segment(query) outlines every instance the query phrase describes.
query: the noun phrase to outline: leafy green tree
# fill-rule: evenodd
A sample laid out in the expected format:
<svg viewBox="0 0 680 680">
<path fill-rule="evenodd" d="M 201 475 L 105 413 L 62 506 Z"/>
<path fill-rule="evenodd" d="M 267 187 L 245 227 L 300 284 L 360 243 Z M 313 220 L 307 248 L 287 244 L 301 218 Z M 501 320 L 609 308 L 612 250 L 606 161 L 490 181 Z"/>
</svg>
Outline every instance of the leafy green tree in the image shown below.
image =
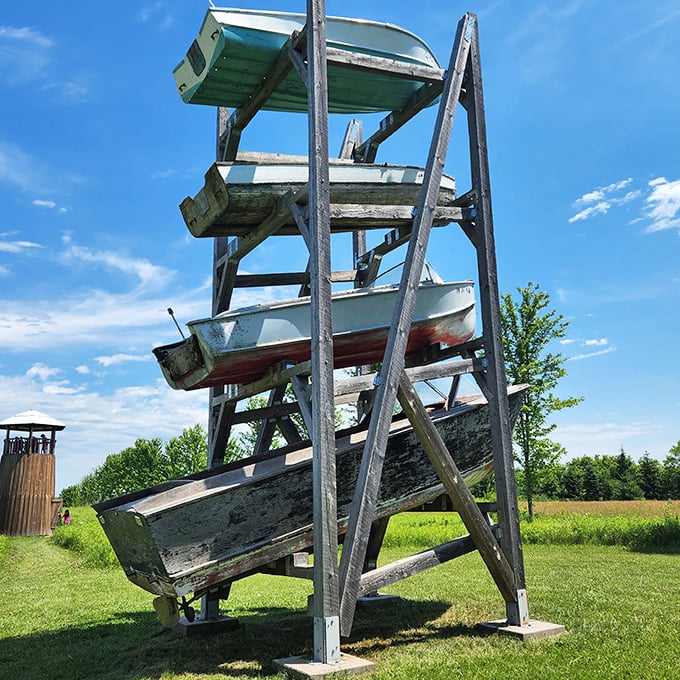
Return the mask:
<svg viewBox="0 0 680 680">
<path fill-rule="evenodd" d="M 553 393 L 559 381 L 567 372 L 564 366 L 566 360 L 563 355 L 548 351 L 549 344 L 566 335 L 568 323 L 561 314 L 550 308 L 550 296 L 536 284 L 529 282 L 525 288 L 518 288 L 518 301 L 514 300 L 511 294 L 501 295 L 501 309 L 504 355 L 507 375 L 515 384 L 526 383 L 529 387 L 514 433 L 515 442 L 520 453 L 515 458 L 524 471 L 526 495 L 529 517 L 533 519 L 533 499 L 534 489 L 543 471 L 558 459 L 565 452 L 561 445 L 549 439 L 548 435 L 554 430 L 555 425 L 548 423 L 548 416 L 553 412 L 578 405 L 582 398 L 559 398 Z"/>
<path fill-rule="evenodd" d="M 184 430 L 178 437 L 171 438 L 165 446 L 164 455 L 165 477 L 169 479 L 178 479 L 206 468 L 208 451 L 206 432 L 201 425 L 197 424 L 192 427 Z"/>
</svg>

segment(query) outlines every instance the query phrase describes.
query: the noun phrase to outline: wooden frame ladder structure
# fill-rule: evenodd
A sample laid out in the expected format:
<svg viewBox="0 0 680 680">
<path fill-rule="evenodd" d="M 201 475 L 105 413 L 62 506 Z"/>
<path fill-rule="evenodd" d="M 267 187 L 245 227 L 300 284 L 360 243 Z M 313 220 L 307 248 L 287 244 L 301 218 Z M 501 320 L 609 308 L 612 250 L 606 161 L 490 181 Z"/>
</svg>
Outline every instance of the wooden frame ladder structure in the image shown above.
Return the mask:
<svg viewBox="0 0 680 680">
<path fill-rule="evenodd" d="M 477 22 L 475 15 L 467 14 L 459 22 L 448 68 L 444 71 L 326 47 L 325 0 L 307 0 L 307 27 L 289 38 L 273 68 L 243 107 L 232 112 L 218 108 L 217 161 L 235 161 L 242 132 L 280 82 L 295 68 L 308 87 L 309 183 L 304 189 L 281 199 L 270 216 L 247 235 L 214 238 L 213 316 L 228 309 L 235 287 L 299 283 L 311 296 L 312 362 L 274 366 L 265 377 L 250 385 L 227 385 L 210 389 L 209 466 L 222 463 L 232 425 L 262 419 L 254 454 L 269 449 L 276 426 L 290 443 L 301 438 L 289 416 L 301 412 L 312 442 L 314 559 L 313 570 L 314 663 L 346 671 L 348 658 L 340 653 L 340 638 L 351 632 L 358 597 L 464 553 L 478 549 L 505 601 L 507 619 L 499 624 L 526 630 L 532 625 L 528 612 L 513 463 L 512 439 L 502 347 L 500 315 Z M 362 142 L 360 125 L 350 124 L 341 155 L 358 163 L 373 163 L 380 145 L 420 111 L 440 99 L 418 204 L 412 208 L 336 205 L 330 203 L 328 132 L 327 65 L 390 73 L 422 83 L 405 107 L 386 116 L 375 133 Z M 401 404 L 470 535 L 378 570 L 374 565 L 387 522 L 373 520 L 395 400 Z M 418 362 L 404 359 L 431 228 L 457 222 L 473 245 L 477 258 L 483 334 L 476 340 L 455 348 L 434 347 Z M 449 451 L 432 424 L 412 383 L 416 378 L 453 376 L 452 399 L 461 373 L 472 373 L 488 402 L 496 481 L 498 523 L 493 527 L 468 490 Z M 331 282 L 348 281 L 363 287 L 375 280 L 382 257 L 402 244 L 407 246 L 400 287 L 380 372 L 356 377 L 343 385 L 334 380 L 331 305 Z M 338 563 L 337 503 L 335 479 L 335 398 L 372 389 L 372 400 L 363 455 L 341 558 Z M 291 212 L 310 252 L 307 272 L 238 275 L 239 262 L 270 235 L 274 235 Z M 437 198 L 458 104 L 467 112 L 472 187 L 450 207 L 437 207 Z M 355 268 L 349 272 L 331 271 L 331 235 L 338 218 L 357 217 L 353 238 Z M 383 229 L 396 225 L 380 245 L 367 252 L 363 218 L 369 215 L 385 218 Z M 202 618 L 216 618 L 220 599 L 228 595 L 228 584 L 203 597 Z M 254 411 L 236 411 L 238 401 L 269 390 L 268 406 Z M 286 384 L 291 383 L 298 403 L 283 402 Z M 457 355 L 458 361 L 440 362 Z"/>
</svg>

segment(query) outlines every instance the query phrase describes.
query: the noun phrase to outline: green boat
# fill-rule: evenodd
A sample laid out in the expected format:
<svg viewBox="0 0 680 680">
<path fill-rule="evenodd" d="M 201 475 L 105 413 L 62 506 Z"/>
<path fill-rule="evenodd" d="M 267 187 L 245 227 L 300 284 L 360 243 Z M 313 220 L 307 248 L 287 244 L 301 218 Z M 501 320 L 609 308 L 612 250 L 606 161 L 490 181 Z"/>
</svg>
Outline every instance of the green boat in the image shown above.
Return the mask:
<svg viewBox="0 0 680 680">
<path fill-rule="evenodd" d="M 306 22 L 306 14 L 237 9 L 209 9 L 199 33 L 174 73 L 178 93 L 186 103 L 239 108 L 244 105 L 265 76 L 271 71 L 285 43 L 294 33 L 302 30 Z M 327 45 L 330 50 L 338 50 L 356 63 L 364 55 L 390 60 L 380 72 L 342 66 L 329 60 L 328 75 L 328 94 L 329 112 L 351 114 L 376 112 L 401 109 L 424 81 L 441 79 L 442 71 L 434 55 L 426 44 L 415 35 L 394 25 L 358 19 L 326 17 Z M 308 107 L 307 89 L 296 71 L 292 70 L 261 108 L 289 112 L 306 112 Z"/>
</svg>

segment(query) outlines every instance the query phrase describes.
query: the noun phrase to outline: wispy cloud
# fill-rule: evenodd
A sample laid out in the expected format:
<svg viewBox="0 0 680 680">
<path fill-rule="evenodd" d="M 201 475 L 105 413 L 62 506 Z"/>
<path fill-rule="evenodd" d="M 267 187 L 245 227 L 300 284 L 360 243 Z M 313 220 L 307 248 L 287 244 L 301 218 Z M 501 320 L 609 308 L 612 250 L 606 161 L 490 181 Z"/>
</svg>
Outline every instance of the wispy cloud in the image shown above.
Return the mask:
<svg viewBox="0 0 680 680">
<path fill-rule="evenodd" d="M 604 355 L 616 351 L 616 347 L 608 347 L 604 349 L 592 352 L 583 353 L 569 357 L 567 357 L 567 361 L 574 361 L 592 358 L 598 356 Z"/>
<path fill-rule="evenodd" d="M 606 214 L 614 206 L 625 204 L 639 197 L 640 191 L 629 191 L 622 196 L 615 195 L 629 186 L 633 182 L 632 178 L 628 178 L 596 189 L 586 193 L 574 201 L 573 207 L 579 211 L 576 214 L 569 218 L 568 222 L 573 223 L 581 220 L 585 220 L 599 214 Z"/>
<path fill-rule="evenodd" d="M 659 433 L 658 425 L 648 421 L 627 421 L 615 422 L 610 419 L 594 423 L 572 423 L 558 426 L 554 433 L 554 437 L 565 447 L 572 458 L 584 455 L 616 455 L 622 446 L 631 455 L 636 457 L 642 454 Z M 659 450 L 657 454 L 666 453 Z"/>
<path fill-rule="evenodd" d="M 647 227 L 646 232 L 652 232 L 674 228 L 680 229 L 680 180 L 669 181 L 664 177 L 659 177 L 649 182 L 651 192 L 647 198 L 647 217 L 651 220 L 651 224 Z"/>
<path fill-rule="evenodd" d="M 80 261 L 87 264 L 102 265 L 107 268 L 119 271 L 133 276 L 139 279 L 142 285 L 150 285 L 156 288 L 160 288 L 167 283 L 169 279 L 173 277 L 174 273 L 163 267 L 153 264 L 144 258 L 135 258 L 108 251 L 95 251 L 82 246 L 72 245 L 65 252 L 63 256 L 66 262 Z"/>
<path fill-rule="evenodd" d="M 13 254 L 19 254 L 34 249 L 39 249 L 43 247 L 40 244 L 29 241 L 25 241 L 21 240 L 17 241 L 6 241 L 0 240 L 0 252 L 3 252 Z M 0 234 L 0 239 L 3 237 Z"/>
<path fill-rule="evenodd" d="M 124 363 L 135 362 L 146 362 L 151 360 L 151 354 L 141 355 L 137 355 L 122 353 L 118 353 L 112 355 L 95 357 L 95 361 L 104 367 L 108 367 Z"/>
<path fill-rule="evenodd" d="M 0 82 L 0 87 L 4 86 L 15 87 L 27 84 L 37 84 L 42 91 L 51 94 L 50 99 L 70 104 L 86 101 L 89 90 L 85 80 L 62 75 L 68 70 L 53 67 L 54 62 L 59 60 L 58 47 L 53 40 L 33 28 L 25 27 L 0 26 L 0 70 L 3 74 L 3 78 Z"/>
<path fill-rule="evenodd" d="M 5 143 L 0 140 L 0 182 L 12 185 L 24 191 L 31 190 L 35 190 L 37 185 L 41 184 L 40 171 L 32 158 L 21 149 L 12 144 Z"/>
<path fill-rule="evenodd" d="M 37 31 L 28 27 L 0 26 L 0 69 L 3 73 L 3 84 L 12 86 L 22 82 L 34 80 L 41 78 L 50 60 L 50 53 L 54 44 L 51 39 Z"/>
<path fill-rule="evenodd" d="M 174 17 L 168 8 L 164 7 L 164 3 L 159 1 L 147 4 L 142 8 L 138 14 L 138 20 L 142 23 L 146 23 L 156 19 L 160 13 L 160 19 L 156 25 L 157 30 L 164 30 L 172 26 L 174 22 Z"/>
<path fill-rule="evenodd" d="M 622 195 L 618 195 L 632 183 L 632 177 L 587 192 L 573 202 L 572 207 L 578 211 L 567 222 L 572 223 L 608 213 L 612 208 L 626 204 L 639 198 L 644 198 L 644 205 L 640 211 L 641 216 L 634 218 L 631 223 L 646 221 L 650 222 L 645 231 L 648 233 L 675 228 L 680 231 L 680 179 L 669 180 L 662 176 L 648 182 L 646 190 L 630 190 Z"/>
<path fill-rule="evenodd" d="M 0 375 L 3 386 L 0 396 L 0 411 L 4 417 L 30 409 L 37 409 L 54 417 L 66 424 L 66 429 L 58 436 L 57 493 L 65 486 L 76 482 L 102 462 L 108 454 L 118 452 L 134 443 L 136 439 L 159 437 L 165 440 L 178 435 L 184 429 L 199 423 L 207 425 L 207 393 L 200 391 L 189 392 L 170 390 L 162 377 L 148 385 L 134 385 L 123 388 L 110 387 L 94 390 L 79 382 L 71 383 L 60 378 L 60 373 L 48 374 L 52 369 L 40 370 L 45 380 L 39 379 L 37 369 L 31 376 L 23 375 Z"/>
<path fill-rule="evenodd" d="M 566 357 L 566 361 L 573 361 L 585 359 L 603 355 L 611 352 L 616 351 L 616 347 L 610 345 L 607 338 L 565 338 L 559 341 L 561 345 L 568 346 L 578 349 L 586 350 L 587 348 L 600 347 L 603 349 L 592 351 L 582 351 L 581 353 Z"/>
</svg>

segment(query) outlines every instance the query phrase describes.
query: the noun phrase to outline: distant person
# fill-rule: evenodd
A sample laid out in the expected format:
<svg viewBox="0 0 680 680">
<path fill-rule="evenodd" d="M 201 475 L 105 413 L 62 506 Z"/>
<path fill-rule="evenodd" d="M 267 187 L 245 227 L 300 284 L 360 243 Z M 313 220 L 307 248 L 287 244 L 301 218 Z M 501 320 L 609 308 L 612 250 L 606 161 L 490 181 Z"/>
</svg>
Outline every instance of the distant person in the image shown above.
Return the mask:
<svg viewBox="0 0 680 680">
<path fill-rule="evenodd" d="M 63 517 L 63 521 L 65 525 L 70 525 L 71 521 L 71 517 L 69 509 L 65 509 Z"/>
</svg>

